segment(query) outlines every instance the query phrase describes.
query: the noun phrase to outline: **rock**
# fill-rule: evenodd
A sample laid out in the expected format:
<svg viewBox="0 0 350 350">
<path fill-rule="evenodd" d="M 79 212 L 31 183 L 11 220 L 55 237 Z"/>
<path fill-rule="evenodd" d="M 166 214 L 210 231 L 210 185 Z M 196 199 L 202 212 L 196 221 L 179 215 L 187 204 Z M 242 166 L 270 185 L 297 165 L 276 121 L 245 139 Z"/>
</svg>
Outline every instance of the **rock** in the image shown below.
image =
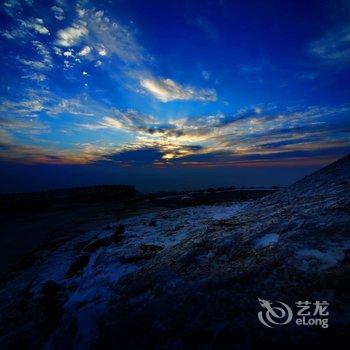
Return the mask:
<svg viewBox="0 0 350 350">
<path fill-rule="evenodd" d="M 49 280 L 43 283 L 42 291 L 43 295 L 44 295 L 48 297 L 53 296 L 59 291 L 61 287 L 56 281 L 52 280 Z"/>
<path fill-rule="evenodd" d="M 150 220 L 149 225 L 149 226 L 153 227 L 157 226 L 157 221 L 155 220 Z"/>
<path fill-rule="evenodd" d="M 108 245 L 108 239 L 104 238 L 100 238 L 102 239 L 97 239 L 91 242 L 84 247 L 83 250 L 85 252 L 93 253 L 94 252 L 98 249 L 104 246 Z"/>
<path fill-rule="evenodd" d="M 58 325 L 62 316 L 63 312 L 62 307 L 63 302 L 61 290 L 62 289 L 60 284 L 53 280 L 48 280 L 43 284 L 42 289 L 42 297 L 38 300 L 39 306 L 43 314 L 45 322 L 46 331 L 50 332 L 55 329 Z"/>
<path fill-rule="evenodd" d="M 122 224 L 121 224 L 117 226 L 116 227 L 113 234 L 110 238 L 112 242 L 117 243 L 121 241 L 122 240 L 122 236 L 125 231 L 125 226 Z"/>
<path fill-rule="evenodd" d="M 115 227 L 115 229 L 114 233 L 117 234 L 123 234 L 125 231 L 125 226 L 122 224 L 118 225 Z"/>
<path fill-rule="evenodd" d="M 192 192 L 182 197 L 181 198 L 181 202 L 183 206 L 187 206 L 198 205 L 206 204 L 208 200 L 208 198 L 207 194 L 200 192 Z"/>
<path fill-rule="evenodd" d="M 85 254 L 78 256 L 74 262 L 71 265 L 67 273 L 70 276 L 83 272 L 81 271 L 86 267 L 89 262 L 90 258 L 90 255 L 86 254 Z"/>
<path fill-rule="evenodd" d="M 123 263 L 135 263 L 143 260 L 147 260 L 152 258 L 160 251 L 164 249 L 162 246 L 155 245 L 151 244 L 142 244 L 136 249 L 125 254 L 121 257 L 120 256 L 120 261 Z"/>
<path fill-rule="evenodd" d="M 164 247 L 162 246 L 151 244 L 141 244 L 140 247 L 141 250 L 145 252 L 158 252 L 164 249 Z"/>
<path fill-rule="evenodd" d="M 181 202 L 183 206 L 188 206 L 193 205 L 195 204 L 195 200 L 194 197 L 187 195 L 181 197 Z"/>
<path fill-rule="evenodd" d="M 16 294 L 8 290 L 9 317 L 1 317 L 1 333 L 16 340 L 21 339 L 20 345 L 5 348 L 42 347 L 50 339 L 49 347 L 62 349 L 78 343 L 83 347 L 78 320 L 103 326 L 97 341 L 86 345 L 94 348 L 149 349 L 206 349 L 315 348 L 334 347 L 335 343 L 349 342 L 348 322 L 350 273 L 349 209 L 350 195 L 348 188 L 339 185 L 343 180 L 350 184 L 350 156 L 289 187 L 257 201 L 252 201 L 239 215 L 219 222 L 208 215 L 204 225 L 176 244 L 170 245 L 159 254 L 163 247 L 152 244 L 140 244 L 154 231 L 148 226 L 150 219 L 140 219 L 140 225 L 144 226 L 147 237 L 137 236 L 136 241 L 132 240 L 133 229 L 128 225 L 128 248 L 120 247 L 100 256 L 101 263 L 96 265 L 96 274 L 66 281 L 60 286 L 49 280 L 41 295 L 42 307 L 39 311 L 35 299 L 30 294 L 23 296 L 23 307 L 12 301 Z M 264 311 L 257 298 L 269 300 L 277 306 L 279 300 L 292 308 L 296 318 L 296 301 L 329 301 L 330 325 L 328 330 L 316 326 L 296 327 L 294 321 L 269 330 L 259 322 L 258 313 Z M 158 226 L 164 227 L 166 237 L 183 222 L 185 229 L 193 227 L 196 221 L 184 222 L 182 215 L 185 210 L 181 209 L 168 212 L 157 217 Z M 93 283 L 108 306 L 102 318 L 94 313 L 87 312 L 95 307 L 95 298 L 85 298 L 85 292 L 90 292 Z M 91 257 L 86 253 L 76 257 L 69 270 L 72 275 L 82 271 Z M 114 288 L 110 296 L 104 293 L 104 273 L 114 272 L 113 267 L 122 275 L 115 284 L 107 280 L 107 288 Z M 76 304 L 77 309 L 64 307 L 73 292 L 82 297 Z M 118 242 L 122 239 L 125 229 L 122 225 L 115 228 L 114 239 Z M 84 242 L 79 251 L 93 243 L 93 248 L 101 244 L 89 240 Z M 175 221 L 169 228 L 161 222 L 166 217 Z M 119 260 L 139 266 L 119 266 L 117 258 L 124 254 Z M 21 275 L 19 287 L 26 276 L 31 275 Z M 7 332 L 3 332 L 3 325 L 7 326 Z"/>
<path fill-rule="evenodd" d="M 227 219 L 235 225 L 229 225 L 208 221 L 201 232 L 164 251 L 141 268 L 120 280 L 108 314 L 105 319 L 103 346 L 108 348 L 117 345 L 121 348 L 239 349 L 282 348 L 301 348 L 333 346 L 334 342 L 349 341 L 348 325 L 349 295 L 348 290 L 350 271 L 349 254 L 350 246 L 348 228 L 350 224 L 349 207 L 350 193 L 346 187 L 337 185 L 342 181 L 350 181 L 350 155 L 285 189 L 281 189 L 259 201 L 250 203 L 249 207 L 233 220 Z M 294 304 L 298 301 L 326 301 L 330 303 L 330 330 L 319 327 L 296 327 L 294 322 L 281 326 L 273 333 L 259 322 L 258 313 L 263 311 L 257 298 L 267 299 L 276 304 L 280 300 L 297 312 Z M 139 251 L 124 257 L 130 261 L 137 261 L 155 253 L 156 248 L 139 246 Z M 186 195 L 183 199 L 184 204 L 191 203 L 193 197 Z M 205 258 L 211 251 L 215 254 L 213 259 Z M 182 342 L 175 345 L 175 340 Z"/>
<path fill-rule="evenodd" d="M 126 264 L 132 263 L 136 263 L 143 260 L 147 259 L 147 255 L 139 252 L 135 252 L 133 253 L 129 253 L 125 254 L 119 258 L 119 261 L 122 263 L 128 263 Z"/>
</svg>

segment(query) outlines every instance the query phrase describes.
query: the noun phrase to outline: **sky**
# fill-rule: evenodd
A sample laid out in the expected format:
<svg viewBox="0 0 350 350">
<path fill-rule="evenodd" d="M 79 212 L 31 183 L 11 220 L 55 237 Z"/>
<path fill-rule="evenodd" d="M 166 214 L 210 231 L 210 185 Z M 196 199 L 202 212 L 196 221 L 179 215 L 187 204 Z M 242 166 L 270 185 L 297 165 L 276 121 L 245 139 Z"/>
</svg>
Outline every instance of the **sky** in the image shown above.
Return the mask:
<svg viewBox="0 0 350 350">
<path fill-rule="evenodd" d="M 142 191 L 170 190 L 228 185 L 251 186 L 286 185 L 348 153 L 350 149 L 350 1 L 232 1 L 226 0 L 206 1 L 153 1 L 131 0 L 101 1 L 67 1 L 4 0 L 0 6 L 0 42 L 1 52 L 0 79 L 0 192 L 7 192 L 110 183 L 134 184 Z"/>
</svg>

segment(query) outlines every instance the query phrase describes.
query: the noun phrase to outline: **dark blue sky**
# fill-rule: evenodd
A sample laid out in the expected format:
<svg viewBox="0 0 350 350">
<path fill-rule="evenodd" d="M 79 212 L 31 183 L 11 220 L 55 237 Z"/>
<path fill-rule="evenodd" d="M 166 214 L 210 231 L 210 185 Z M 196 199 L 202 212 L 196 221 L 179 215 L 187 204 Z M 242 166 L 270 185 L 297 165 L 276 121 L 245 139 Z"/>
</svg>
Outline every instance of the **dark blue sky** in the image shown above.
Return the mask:
<svg viewBox="0 0 350 350">
<path fill-rule="evenodd" d="M 142 190 L 188 188 L 231 184 L 246 185 L 286 184 L 350 151 L 350 1 L 183 1 L 66 1 L 5 0 L 1 3 L 0 26 L 1 63 L 0 68 L 0 168 L 2 192 L 99 183 L 134 183 Z"/>
</svg>

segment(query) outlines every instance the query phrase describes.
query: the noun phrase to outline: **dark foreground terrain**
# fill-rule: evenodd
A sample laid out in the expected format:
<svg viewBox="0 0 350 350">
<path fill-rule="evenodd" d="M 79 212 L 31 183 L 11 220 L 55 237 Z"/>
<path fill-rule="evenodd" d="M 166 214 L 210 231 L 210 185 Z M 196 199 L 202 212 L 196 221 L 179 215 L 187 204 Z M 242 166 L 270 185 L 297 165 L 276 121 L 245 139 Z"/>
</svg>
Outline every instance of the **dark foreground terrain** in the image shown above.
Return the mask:
<svg viewBox="0 0 350 350">
<path fill-rule="evenodd" d="M 246 202 L 159 210 L 111 222 L 108 226 L 81 234 L 49 252 L 41 252 L 34 263 L 17 273 L 1 285 L 0 301 L 2 306 L 0 326 L 2 348 L 52 348 L 181 349 L 320 348 L 324 346 L 341 348 L 349 344 L 350 324 L 350 155 L 275 194 Z M 329 326 L 296 324 L 297 301 L 328 302 L 328 315 L 314 313 L 327 319 Z M 281 306 L 278 301 L 290 306 L 293 314 L 270 306 Z M 264 325 L 259 321 L 258 312 L 263 314 Z M 312 305 L 312 315 L 316 308 Z"/>
<path fill-rule="evenodd" d="M 142 194 L 136 192 L 133 186 L 92 186 L 79 188 L 42 191 L 29 193 L 9 194 L 0 194 L 0 219 L 1 223 L 0 242 L 0 281 L 10 273 L 22 269 L 33 261 L 37 252 L 50 246 L 50 251 L 64 242 L 88 231 L 101 229 L 112 222 L 128 216 L 154 211 L 159 211 L 165 208 L 179 208 L 201 204 L 212 204 L 233 201 L 244 201 L 273 193 L 276 189 L 259 189 L 253 188 L 245 189 L 222 188 L 205 190 L 194 192 Z"/>
</svg>

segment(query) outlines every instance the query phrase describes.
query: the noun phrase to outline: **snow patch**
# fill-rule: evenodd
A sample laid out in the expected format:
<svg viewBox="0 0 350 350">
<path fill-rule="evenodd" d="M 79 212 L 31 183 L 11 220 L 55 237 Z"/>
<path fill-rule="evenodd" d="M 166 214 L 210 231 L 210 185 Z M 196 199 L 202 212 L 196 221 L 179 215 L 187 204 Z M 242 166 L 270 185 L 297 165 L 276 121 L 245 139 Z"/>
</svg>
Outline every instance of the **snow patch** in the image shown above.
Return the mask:
<svg viewBox="0 0 350 350">
<path fill-rule="evenodd" d="M 236 214 L 242 210 L 246 205 L 236 203 L 226 206 L 222 205 L 218 206 L 213 206 L 211 209 L 211 213 L 210 217 L 215 220 L 226 220 L 231 218 Z"/>
<path fill-rule="evenodd" d="M 270 233 L 272 234 L 267 234 L 262 237 L 255 240 L 255 248 L 263 248 L 274 244 L 278 242 L 279 238 L 279 235 L 275 233 Z"/>
<path fill-rule="evenodd" d="M 319 270 L 324 270 L 338 265 L 344 258 L 344 253 L 340 250 L 330 250 L 323 252 L 317 249 L 303 249 L 297 252 L 297 258 L 301 260 L 301 264 L 300 268 L 305 271 L 315 268 Z"/>
<path fill-rule="evenodd" d="M 155 245 L 166 249 L 175 245 L 197 232 L 202 230 L 213 220 L 221 220 L 230 218 L 244 208 L 246 204 L 235 203 L 227 205 L 198 206 L 194 207 L 160 211 L 130 217 L 111 224 L 110 227 L 121 224 L 125 226 L 125 231 L 122 236 L 121 242 L 117 245 L 112 244 L 101 247 L 91 254 L 89 262 L 81 274 L 67 279 L 65 273 L 77 253 L 76 247 L 77 241 L 69 242 L 52 255 L 39 277 L 40 282 L 44 282 L 48 277 L 65 286 L 67 290 L 75 290 L 70 293 L 64 307 L 64 315 L 60 326 L 51 336 L 47 344 L 48 349 L 52 344 L 57 344 L 65 334 L 66 330 L 64 325 L 72 318 L 76 319 L 77 334 L 74 340 L 74 348 L 88 348 L 99 336 L 98 320 L 102 319 L 108 309 L 108 303 L 112 296 L 114 288 L 120 278 L 139 269 L 146 263 L 147 259 L 140 259 L 132 263 L 123 261 L 123 257 L 127 256 L 131 252 L 139 252 L 142 245 Z M 87 243 L 93 239 L 107 238 L 114 232 L 110 229 L 86 234 L 79 241 Z M 211 258 L 213 253 L 208 253 L 207 258 Z"/>
</svg>

